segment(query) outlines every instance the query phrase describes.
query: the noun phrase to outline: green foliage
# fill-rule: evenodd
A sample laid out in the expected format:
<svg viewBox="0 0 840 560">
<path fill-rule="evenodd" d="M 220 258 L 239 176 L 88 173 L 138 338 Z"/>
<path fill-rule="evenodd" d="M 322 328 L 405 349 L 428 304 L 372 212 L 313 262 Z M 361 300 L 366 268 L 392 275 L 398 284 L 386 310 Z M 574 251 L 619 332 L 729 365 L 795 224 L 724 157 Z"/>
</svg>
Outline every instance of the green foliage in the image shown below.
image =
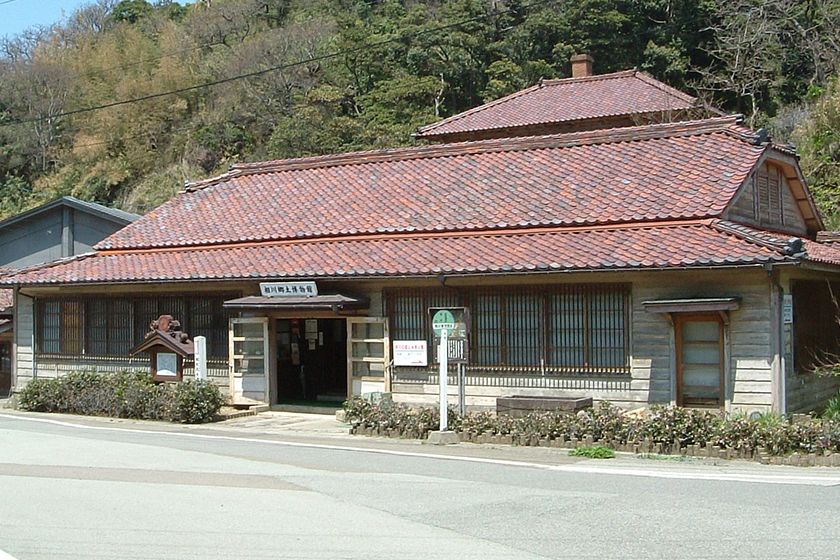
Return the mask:
<svg viewBox="0 0 840 560">
<path fill-rule="evenodd" d="M 829 420 L 840 421 L 840 392 L 836 396 L 829 400 L 823 412 L 822 417 Z"/>
<path fill-rule="evenodd" d="M 587 0 L 541 4 L 525 9 L 522 2 L 488 2 L 484 0 L 401 1 L 325 0 L 292 3 L 285 0 L 224 0 L 183 6 L 171 1 L 122 0 L 108 7 L 97 4 L 83 8 L 58 27 L 8 39 L 0 55 L 0 218 L 64 193 L 144 212 L 167 199 L 187 180 L 219 172 L 232 162 L 292 157 L 410 144 L 415 128 L 550 78 L 569 76 L 571 54 L 591 52 L 598 74 L 637 66 L 672 85 L 696 93 L 696 85 L 726 110 L 756 109 L 755 120 L 763 122 L 786 107 L 809 102 L 814 116 L 801 124 L 796 139 L 803 152 L 803 165 L 814 182 L 818 203 L 836 225 L 838 153 L 834 148 L 836 93 L 827 83 L 840 58 L 835 21 L 840 3 L 773 3 L 709 0 Z M 285 68 L 254 77 L 107 110 L 58 117 L 61 112 L 189 86 L 279 65 Z M 767 19 L 767 33 L 749 47 L 752 55 L 733 58 L 750 72 L 731 72 L 725 63 L 742 51 L 728 43 L 756 13 Z M 306 64 L 290 64 L 337 50 L 345 55 Z M 22 125 L 8 125 L 16 120 L 44 119 Z M 488 15 L 504 7 L 517 8 L 503 14 Z M 387 45 L 359 48 L 393 38 Z M 797 29 L 817 30 L 803 35 Z"/>
<path fill-rule="evenodd" d="M 113 7 L 112 12 L 113 19 L 118 22 L 123 22 L 134 23 L 152 13 L 153 8 L 149 3 L 144 0 L 122 0 Z"/>
<path fill-rule="evenodd" d="M 104 374 L 82 371 L 51 379 L 35 379 L 26 385 L 19 395 L 19 405 L 22 409 L 37 412 L 52 412 L 111 417 L 162 420 L 183 423 L 202 423 L 212 421 L 225 401 L 218 387 L 209 382 L 188 380 L 175 384 L 154 384 L 149 374 L 126 372 Z"/>
<path fill-rule="evenodd" d="M 823 211 L 825 220 L 829 229 L 840 229 L 840 83 L 835 79 L 818 99 L 810 105 L 809 118 L 801 122 L 794 131 L 793 137 L 801 157 L 801 165 L 818 205 Z"/>
<path fill-rule="evenodd" d="M 589 436 L 593 441 L 610 442 L 621 445 L 646 441 L 669 449 L 712 445 L 738 450 L 755 451 L 761 448 L 774 455 L 786 455 L 794 452 L 809 453 L 840 452 L 840 418 L 809 419 L 795 422 L 777 415 L 766 414 L 754 420 L 740 414 L 728 418 L 716 412 L 674 407 L 654 406 L 643 415 L 630 415 L 606 402 L 594 408 L 574 414 L 558 412 L 535 411 L 522 417 L 496 416 L 487 412 L 469 413 L 462 417 L 450 410 L 449 424 L 454 430 L 479 434 L 512 436 L 514 442 L 553 439 L 582 441 Z M 390 430 L 422 438 L 437 425 L 437 409 L 428 407 L 412 408 L 402 405 L 381 406 L 353 398 L 345 404 L 348 422 L 355 428 Z"/>
<path fill-rule="evenodd" d="M 584 446 L 571 450 L 569 453 L 570 456 L 582 457 L 594 459 L 608 459 L 615 458 L 615 453 L 612 449 L 602 446 Z"/>
<path fill-rule="evenodd" d="M 184 423 L 204 423 L 212 421 L 225 401 L 218 387 L 207 380 L 185 380 L 175 385 L 169 392 L 169 400 L 167 409 L 169 421 Z"/>
</svg>

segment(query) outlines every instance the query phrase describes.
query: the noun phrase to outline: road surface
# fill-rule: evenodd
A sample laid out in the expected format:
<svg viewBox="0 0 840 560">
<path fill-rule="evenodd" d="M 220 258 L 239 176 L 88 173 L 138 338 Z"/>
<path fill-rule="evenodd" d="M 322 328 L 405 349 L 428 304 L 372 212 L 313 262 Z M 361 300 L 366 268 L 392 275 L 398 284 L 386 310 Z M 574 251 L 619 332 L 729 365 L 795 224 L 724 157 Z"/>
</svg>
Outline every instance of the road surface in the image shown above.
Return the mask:
<svg viewBox="0 0 840 560">
<path fill-rule="evenodd" d="M 75 559 L 438 559 L 475 560 L 563 558 L 690 559 L 710 558 L 811 559 L 840 557 L 840 470 L 783 468 L 731 463 L 724 466 L 624 458 L 613 461 L 575 460 L 558 450 L 490 448 L 470 445 L 436 448 L 412 442 L 377 441 L 366 438 L 292 438 L 151 423 L 113 423 L 72 417 L 0 413 L 0 560 Z"/>
</svg>

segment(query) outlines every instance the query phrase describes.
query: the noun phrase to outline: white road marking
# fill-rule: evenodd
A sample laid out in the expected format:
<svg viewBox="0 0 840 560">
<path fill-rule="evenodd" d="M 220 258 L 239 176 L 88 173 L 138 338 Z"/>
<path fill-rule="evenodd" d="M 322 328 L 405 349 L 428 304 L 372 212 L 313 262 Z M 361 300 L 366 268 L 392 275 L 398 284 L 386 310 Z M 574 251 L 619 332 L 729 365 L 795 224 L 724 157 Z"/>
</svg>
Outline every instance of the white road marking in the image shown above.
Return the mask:
<svg viewBox="0 0 840 560">
<path fill-rule="evenodd" d="M 0 549 L 0 560 L 17 560 L 16 558 L 11 555 Z"/>
<path fill-rule="evenodd" d="M 158 435 L 207 440 L 231 441 L 298 448 L 316 449 L 442 460 L 519 467 L 570 473 L 612 475 L 672 479 L 795 485 L 834 486 L 840 485 L 840 476 L 814 476 L 787 474 L 754 474 L 742 472 L 720 472 L 692 470 L 681 471 L 589 464 L 557 465 L 511 460 L 461 456 L 338 445 L 281 441 L 244 437 L 186 433 L 157 430 L 141 430 L 104 426 L 92 426 L 64 421 L 44 418 L 35 418 L 0 413 L 0 418 L 27 422 L 42 423 L 83 430 L 115 432 L 122 433 Z M 0 560 L 8 560 L 1 555 Z"/>
</svg>

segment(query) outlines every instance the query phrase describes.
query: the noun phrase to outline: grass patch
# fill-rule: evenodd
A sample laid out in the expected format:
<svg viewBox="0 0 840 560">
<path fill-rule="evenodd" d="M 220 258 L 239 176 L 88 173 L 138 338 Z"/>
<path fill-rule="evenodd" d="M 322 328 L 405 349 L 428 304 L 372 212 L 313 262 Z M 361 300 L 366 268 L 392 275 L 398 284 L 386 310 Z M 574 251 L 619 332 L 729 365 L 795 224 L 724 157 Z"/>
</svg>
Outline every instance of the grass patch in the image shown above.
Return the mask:
<svg viewBox="0 0 840 560">
<path fill-rule="evenodd" d="M 682 455 L 667 455 L 652 453 L 643 453 L 638 456 L 641 459 L 662 461 L 677 462 L 686 462 L 691 460 L 692 458 Z"/>
<path fill-rule="evenodd" d="M 615 457 L 615 453 L 612 449 L 602 446 L 586 446 L 582 447 L 579 447 L 570 451 L 569 455 L 572 456 L 589 458 L 594 459 L 610 459 Z"/>
</svg>

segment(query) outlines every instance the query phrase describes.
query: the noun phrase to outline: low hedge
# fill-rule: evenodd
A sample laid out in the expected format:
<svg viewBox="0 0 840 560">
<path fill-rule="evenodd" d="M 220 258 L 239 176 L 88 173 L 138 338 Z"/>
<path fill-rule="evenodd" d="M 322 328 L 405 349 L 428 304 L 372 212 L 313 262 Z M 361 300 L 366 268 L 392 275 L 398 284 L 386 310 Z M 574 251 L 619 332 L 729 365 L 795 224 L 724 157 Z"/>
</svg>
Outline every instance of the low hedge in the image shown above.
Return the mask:
<svg viewBox="0 0 840 560">
<path fill-rule="evenodd" d="M 530 445 L 541 442 L 600 442 L 614 448 L 631 448 L 635 445 L 649 450 L 654 448 L 674 452 L 694 448 L 717 448 L 731 450 L 741 456 L 751 456 L 759 451 L 772 455 L 840 453 L 840 420 L 808 417 L 796 421 L 773 415 L 766 415 L 756 419 L 740 416 L 725 417 L 715 412 L 673 407 L 655 406 L 643 414 L 631 415 L 608 403 L 602 403 L 592 409 L 575 414 L 537 411 L 518 418 L 484 412 L 471 412 L 462 417 L 449 409 L 449 428 L 468 435 L 501 436 L 495 440 Z M 355 398 L 345 403 L 346 417 L 354 433 L 365 432 L 419 438 L 425 437 L 428 431 L 438 429 L 438 410 L 430 407 L 412 408 L 401 404 L 377 405 Z"/>
<path fill-rule="evenodd" d="M 18 405 L 21 409 L 38 412 L 52 412 L 125 418 L 160 420 L 183 423 L 202 423 L 212 421 L 224 403 L 224 398 L 217 386 L 207 381 L 186 380 L 178 383 L 156 385 L 149 374 L 129 372 L 104 374 L 82 371 L 51 379 L 36 379 L 27 384 L 19 395 Z"/>
</svg>

